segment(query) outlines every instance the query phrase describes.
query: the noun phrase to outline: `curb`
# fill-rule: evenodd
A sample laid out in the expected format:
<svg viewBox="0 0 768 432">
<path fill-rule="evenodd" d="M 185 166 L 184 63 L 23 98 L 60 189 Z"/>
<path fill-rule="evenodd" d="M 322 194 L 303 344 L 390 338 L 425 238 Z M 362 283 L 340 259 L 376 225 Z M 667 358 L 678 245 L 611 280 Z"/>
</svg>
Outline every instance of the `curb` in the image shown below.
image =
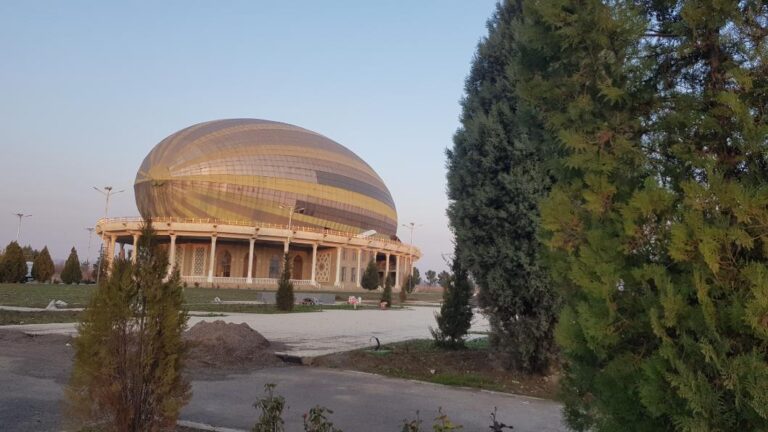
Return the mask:
<svg viewBox="0 0 768 432">
<path fill-rule="evenodd" d="M 180 426 L 192 428 L 200 430 L 215 432 L 248 432 L 248 431 L 240 429 L 227 428 L 223 427 L 218 427 L 202 423 L 184 420 L 178 420 L 176 425 Z"/>
</svg>

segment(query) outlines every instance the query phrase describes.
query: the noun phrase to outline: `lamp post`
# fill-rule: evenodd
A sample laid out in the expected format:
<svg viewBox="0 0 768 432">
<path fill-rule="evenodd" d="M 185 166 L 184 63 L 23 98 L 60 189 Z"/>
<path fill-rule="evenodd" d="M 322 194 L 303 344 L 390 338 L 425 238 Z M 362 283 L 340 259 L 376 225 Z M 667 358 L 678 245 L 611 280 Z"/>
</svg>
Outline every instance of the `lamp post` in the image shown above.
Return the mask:
<svg viewBox="0 0 768 432">
<path fill-rule="evenodd" d="M 295 211 L 303 215 L 305 208 L 297 208 L 293 205 L 279 205 L 279 207 L 283 209 L 288 208 L 289 210 L 288 227 L 289 233 L 286 244 L 285 243 L 284 253 L 287 253 L 292 235 L 292 217 Z"/>
<path fill-rule="evenodd" d="M 92 239 L 92 235 L 95 228 L 91 227 L 87 227 L 85 228 L 89 233 L 89 237 L 87 253 L 86 260 L 86 264 L 90 264 L 90 258 Z"/>
<path fill-rule="evenodd" d="M 18 213 L 13 214 L 19 219 L 18 222 L 17 232 L 16 241 L 18 245 L 20 238 L 21 227 L 23 218 L 31 217 L 32 215 L 30 214 Z"/>
<path fill-rule="evenodd" d="M 110 199 L 112 195 L 124 192 L 124 190 L 114 191 L 112 186 L 107 186 L 100 188 L 94 186 L 93 189 L 105 196 L 105 207 L 104 220 L 106 221 L 108 215 L 109 205 Z M 103 261 L 104 257 L 103 251 L 104 243 L 104 231 L 102 228 L 102 244 L 99 250 L 100 257 L 99 262 L 97 273 L 96 283 L 98 284 L 100 276 Z"/>
<path fill-rule="evenodd" d="M 423 224 L 415 224 L 413 221 L 408 224 L 400 224 L 404 227 L 410 230 L 410 238 L 409 243 L 410 257 L 409 261 L 410 265 L 410 277 L 413 278 L 413 237 L 415 228 L 423 226 Z"/>
</svg>

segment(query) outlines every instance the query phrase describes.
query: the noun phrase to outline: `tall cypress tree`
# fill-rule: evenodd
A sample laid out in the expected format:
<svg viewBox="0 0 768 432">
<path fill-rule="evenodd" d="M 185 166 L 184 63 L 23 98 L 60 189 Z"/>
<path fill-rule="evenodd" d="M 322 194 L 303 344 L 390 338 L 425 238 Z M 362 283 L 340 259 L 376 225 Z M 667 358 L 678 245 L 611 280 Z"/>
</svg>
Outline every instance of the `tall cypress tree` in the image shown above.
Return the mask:
<svg viewBox="0 0 768 432">
<path fill-rule="evenodd" d="M 515 91 L 518 81 L 515 64 L 521 53 L 516 49 L 515 31 L 520 15 L 519 2 L 507 0 L 500 3 L 488 26 L 489 34 L 478 46 L 470 74 L 466 81 L 461 127 L 455 135 L 453 148 L 447 152 L 449 210 L 448 215 L 462 265 L 470 272 L 480 288 L 480 302 L 489 317 L 492 331 L 491 342 L 505 354 L 508 366 L 526 371 L 545 371 L 550 364 L 554 348 L 553 334 L 558 300 L 541 260 L 541 246 L 537 237 L 538 203 L 550 187 L 549 161 L 554 155 L 548 142 L 538 138 L 537 118 L 520 105 Z"/>
<path fill-rule="evenodd" d="M 32 276 L 36 281 L 43 282 L 49 281 L 55 271 L 54 264 L 46 245 L 39 254 L 34 259 L 32 270 L 31 269 Z"/>
<path fill-rule="evenodd" d="M 287 311 L 293 310 L 295 301 L 294 294 L 294 288 L 290 279 L 291 275 L 291 264 L 289 255 L 285 252 L 283 263 L 283 270 L 280 277 L 276 294 L 276 306 L 278 310 Z"/>
<path fill-rule="evenodd" d="M 70 254 L 67 259 L 60 275 L 62 280 L 66 284 L 71 284 L 73 283 L 78 284 L 82 279 L 82 272 L 79 260 L 76 249 L 73 247 Z"/>
</svg>

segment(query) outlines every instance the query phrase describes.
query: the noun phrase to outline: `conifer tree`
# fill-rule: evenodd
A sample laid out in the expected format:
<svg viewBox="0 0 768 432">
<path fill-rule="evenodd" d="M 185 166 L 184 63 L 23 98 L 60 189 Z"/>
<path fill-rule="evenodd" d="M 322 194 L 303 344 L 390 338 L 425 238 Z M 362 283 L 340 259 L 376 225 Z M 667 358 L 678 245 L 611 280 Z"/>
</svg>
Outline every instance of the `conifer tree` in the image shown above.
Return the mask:
<svg viewBox="0 0 768 432">
<path fill-rule="evenodd" d="M 65 263 L 65 264 L 60 276 L 62 281 L 66 284 L 78 284 L 82 279 L 82 273 L 80 264 L 76 249 L 73 247 L 69 256 Z"/>
<path fill-rule="evenodd" d="M 278 310 L 287 311 L 293 310 L 295 301 L 294 294 L 294 288 L 290 279 L 291 275 L 291 269 L 289 255 L 284 253 L 283 270 L 278 284 L 278 288 L 276 294 L 276 306 Z"/>
<path fill-rule="evenodd" d="M 3 281 L 10 283 L 19 283 L 24 282 L 28 271 L 26 263 L 22 249 L 15 240 L 13 241 L 6 247 L 1 264 L 2 268 Z"/>
<path fill-rule="evenodd" d="M 466 83 L 461 126 L 454 137 L 454 145 L 447 153 L 449 210 L 448 214 L 455 241 L 461 253 L 458 257 L 480 287 L 480 303 L 488 315 L 492 332 L 491 343 L 506 356 L 508 367 L 529 371 L 547 370 L 554 351 L 553 333 L 558 305 L 557 295 L 541 262 L 542 248 L 537 237 L 538 217 L 538 203 L 547 193 L 551 184 L 549 162 L 555 155 L 549 141 L 540 139 L 540 124 L 530 110 L 520 105 L 515 90 L 519 79 L 515 68 L 517 59 L 524 56 L 517 50 L 515 26 L 520 17 L 519 0 L 501 1 L 488 24 L 489 35 L 480 42 Z"/>
<path fill-rule="evenodd" d="M 35 257 L 31 272 L 34 279 L 39 282 L 48 282 L 51 278 L 55 270 L 53 262 L 46 245 L 39 254 Z"/>
<path fill-rule="evenodd" d="M 364 289 L 369 290 L 375 290 L 379 287 L 380 279 L 377 266 L 374 260 L 370 260 L 366 268 L 361 279 L 361 285 Z"/>
<path fill-rule="evenodd" d="M 75 341 L 75 359 L 67 395 L 69 419 L 77 429 L 110 430 L 125 432 L 168 430 L 174 429 L 179 412 L 190 396 L 190 386 L 182 374 L 186 355 L 186 348 L 182 338 L 188 316 L 183 307 L 183 294 L 178 270 L 166 279 L 168 260 L 166 252 L 158 243 L 151 226 L 151 221 L 145 221 L 138 245 L 135 265 L 129 260 L 118 258 L 114 260 L 110 273 L 101 279 L 79 325 L 79 333 Z"/>
<path fill-rule="evenodd" d="M 765 356 L 768 279 L 768 231 L 761 221 L 768 218 L 768 171 L 765 156 L 766 123 L 765 96 L 768 86 L 765 74 L 766 5 L 758 2 L 680 1 L 657 2 L 598 1 L 524 2 L 525 18 L 517 33 L 526 62 L 520 62 L 518 95 L 535 109 L 564 153 L 555 188 L 541 205 L 543 236 L 552 253 L 553 279 L 566 300 L 556 334 L 566 363 L 562 384 L 567 424 L 577 431 L 673 431 L 762 430 L 768 428 L 764 399 L 768 385 L 768 363 Z"/>
<path fill-rule="evenodd" d="M 473 313 L 469 301 L 472 295 L 472 290 L 467 271 L 462 266 L 455 250 L 452 266 L 452 273 L 448 276 L 443 295 L 443 300 L 439 313 L 435 314 L 438 329 L 429 329 L 437 345 L 454 348 L 464 346 L 463 338 L 469 330 Z"/>
<path fill-rule="evenodd" d="M 380 302 L 386 303 L 387 308 L 391 307 L 392 301 L 392 279 L 391 275 L 383 277 L 385 280 L 381 298 L 380 297 Z"/>
</svg>

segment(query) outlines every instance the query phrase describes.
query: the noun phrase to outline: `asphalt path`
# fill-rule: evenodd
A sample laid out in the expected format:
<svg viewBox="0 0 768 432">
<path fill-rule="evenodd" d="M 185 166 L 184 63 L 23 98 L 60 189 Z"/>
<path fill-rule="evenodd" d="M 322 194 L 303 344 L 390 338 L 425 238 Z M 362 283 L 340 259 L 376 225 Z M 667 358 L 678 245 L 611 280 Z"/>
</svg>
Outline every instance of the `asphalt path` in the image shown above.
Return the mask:
<svg viewBox="0 0 768 432">
<path fill-rule="evenodd" d="M 333 410 L 331 420 L 345 432 L 364 431 L 399 431 L 405 418 L 414 419 L 417 409 L 424 421 L 423 430 L 429 430 L 439 407 L 455 422 L 464 426 L 463 431 L 488 431 L 491 410 L 497 406 L 499 418 L 519 431 L 566 431 L 562 423 L 561 406 L 555 402 L 500 393 L 458 388 L 349 371 L 301 366 L 290 366 L 251 371 L 237 374 L 207 373 L 191 377 L 193 397 L 181 413 L 182 420 L 239 430 L 250 430 L 259 414 L 252 404 L 263 394 L 264 383 L 277 384 L 276 391 L 287 399 L 288 408 L 284 414 L 287 431 L 302 431 L 302 414 L 318 404 Z M 34 336 L 0 338 L 0 431 L 22 432 L 62 430 L 62 403 L 65 386 L 69 376 L 73 352 L 67 337 L 61 335 Z"/>
</svg>

